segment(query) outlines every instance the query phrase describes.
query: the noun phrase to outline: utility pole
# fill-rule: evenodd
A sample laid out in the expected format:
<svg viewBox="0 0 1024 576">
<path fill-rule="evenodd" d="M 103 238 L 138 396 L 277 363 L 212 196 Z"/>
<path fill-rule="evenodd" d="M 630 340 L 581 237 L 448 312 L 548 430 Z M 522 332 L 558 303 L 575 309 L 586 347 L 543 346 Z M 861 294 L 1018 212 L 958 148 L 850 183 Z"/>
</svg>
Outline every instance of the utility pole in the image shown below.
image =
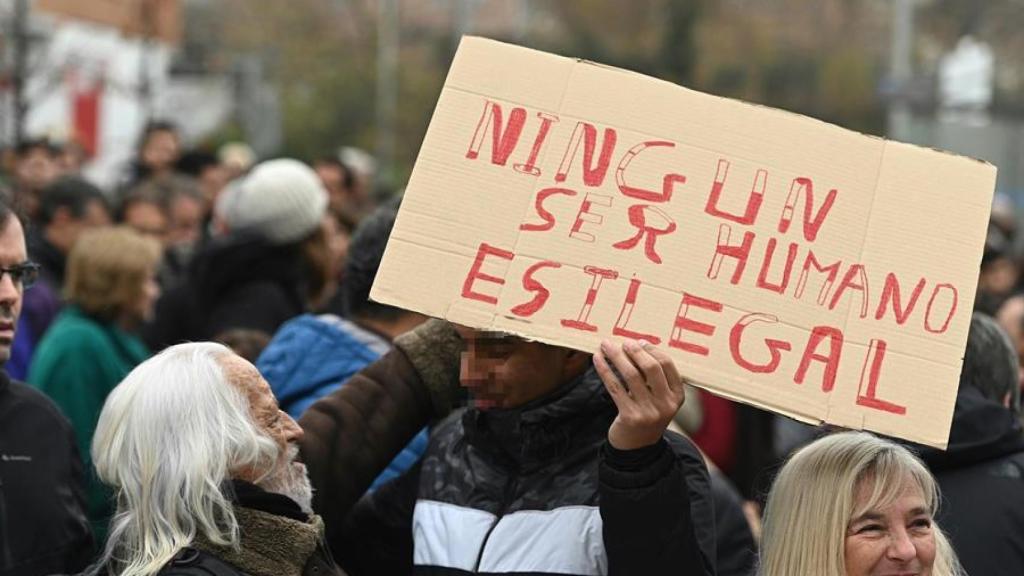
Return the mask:
<svg viewBox="0 0 1024 576">
<path fill-rule="evenodd" d="M 25 97 L 28 71 L 27 69 L 29 44 L 28 21 L 28 0 L 15 0 L 11 34 L 14 52 L 12 66 L 13 126 L 13 143 L 16 145 L 22 141 L 24 136 L 24 124 L 28 109 Z"/>
<path fill-rule="evenodd" d="M 152 112 L 152 88 L 149 53 L 151 48 L 151 41 L 154 34 L 154 17 L 151 0 L 139 0 L 140 34 L 137 97 L 144 126 L 150 121 Z"/>
<path fill-rule="evenodd" d="M 531 13 L 530 0 L 518 0 L 516 5 L 515 32 L 516 37 L 519 42 L 526 44 L 530 28 L 531 18 Z"/>
<path fill-rule="evenodd" d="M 914 0 L 893 0 L 893 13 L 889 79 L 893 88 L 893 94 L 889 102 L 887 136 L 894 139 L 909 139 L 911 117 L 909 102 L 909 87 L 912 76 L 913 21 L 914 11 Z"/>
<path fill-rule="evenodd" d="M 389 185 L 394 177 L 395 159 L 399 50 L 400 35 L 399 24 L 398 0 L 378 0 L 377 28 L 378 48 L 377 52 L 376 113 L 377 135 L 376 142 L 376 152 L 379 169 L 378 173 Z"/>
<path fill-rule="evenodd" d="M 452 52 L 454 53 L 461 41 L 462 36 L 471 32 L 474 18 L 476 0 L 456 0 L 455 13 L 452 43 L 453 43 Z"/>
</svg>

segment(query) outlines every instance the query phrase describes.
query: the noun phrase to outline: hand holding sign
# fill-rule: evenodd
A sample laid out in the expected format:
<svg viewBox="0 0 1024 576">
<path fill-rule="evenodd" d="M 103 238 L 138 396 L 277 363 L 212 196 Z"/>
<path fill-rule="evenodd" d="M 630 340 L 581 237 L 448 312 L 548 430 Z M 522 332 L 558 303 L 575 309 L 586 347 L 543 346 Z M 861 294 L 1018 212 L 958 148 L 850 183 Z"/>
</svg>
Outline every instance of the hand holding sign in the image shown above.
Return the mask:
<svg viewBox="0 0 1024 576">
<path fill-rule="evenodd" d="M 371 294 L 373 300 L 469 326 L 590 352 L 605 338 L 646 341 L 684 367 L 687 381 L 723 396 L 814 423 L 870 430 L 937 447 L 946 446 L 996 177 L 995 167 L 969 159 L 858 134 L 809 118 L 700 93 L 631 72 L 469 36 L 460 45 L 423 144 Z M 652 398 L 626 395 L 630 414 Z"/>
<path fill-rule="evenodd" d="M 654 444 L 659 440 L 685 399 L 684 383 L 668 355 L 651 344 L 630 341 L 618 346 L 605 340 L 594 357 L 595 368 L 620 412 L 608 431 L 609 442 L 615 449 L 624 450 L 637 449 Z M 610 366 L 609 360 L 622 377 L 617 376 Z"/>
</svg>

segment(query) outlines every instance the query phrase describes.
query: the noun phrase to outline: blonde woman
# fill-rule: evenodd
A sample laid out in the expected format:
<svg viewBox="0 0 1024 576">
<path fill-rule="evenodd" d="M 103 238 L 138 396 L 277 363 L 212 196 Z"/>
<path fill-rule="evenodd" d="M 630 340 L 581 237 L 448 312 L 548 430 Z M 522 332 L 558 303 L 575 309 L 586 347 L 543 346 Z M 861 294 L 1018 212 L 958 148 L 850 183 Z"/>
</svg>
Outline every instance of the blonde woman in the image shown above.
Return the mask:
<svg viewBox="0 0 1024 576">
<path fill-rule="evenodd" d="M 64 289 L 67 305 L 49 329 L 36 350 L 30 367 L 28 381 L 55 401 L 71 422 L 75 431 L 79 452 L 85 462 L 88 477 L 89 515 L 99 542 L 103 542 L 110 506 L 106 491 L 91 472 L 90 445 L 100 411 L 109 392 L 138 364 L 150 356 L 149 351 L 137 335 L 138 328 L 150 316 L 159 291 L 155 277 L 161 254 L 160 243 L 125 227 L 97 229 L 83 233 L 68 256 Z"/>
<path fill-rule="evenodd" d="M 922 576 L 963 576 L 951 545 L 934 521 L 939 497 L 934 479 L 922 463 L 906 449 L 894 443 L 863 432 L 845 432 L 823 438 L 796 452 L 781 471 L 769 495 L 765 511 L 759 576 L 815 575 L 820 576 L 879 576 L 892 574 Z"/>
</svg>

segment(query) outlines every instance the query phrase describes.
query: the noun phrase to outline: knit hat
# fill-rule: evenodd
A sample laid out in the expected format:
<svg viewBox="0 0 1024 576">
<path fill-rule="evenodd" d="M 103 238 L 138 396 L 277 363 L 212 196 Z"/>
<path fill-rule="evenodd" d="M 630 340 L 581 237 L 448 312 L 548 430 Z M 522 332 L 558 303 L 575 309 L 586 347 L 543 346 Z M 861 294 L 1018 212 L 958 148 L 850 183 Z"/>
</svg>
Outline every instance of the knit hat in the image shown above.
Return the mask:
<svg viewBox="0 0 1024 576">
<path fill-rule="evenodd" d="M 258 234 L 274 244 L 285 244 L 302 240 L 319 227 L 326 210 L 328 195 L 316 173 L 304 163 L 290 159 L 276 159 L 263 162 L 255 166 L 250 173 L 231 184 L 217 200 L 216 213 L 232 231 L 250 231 Z"/>
</svg>

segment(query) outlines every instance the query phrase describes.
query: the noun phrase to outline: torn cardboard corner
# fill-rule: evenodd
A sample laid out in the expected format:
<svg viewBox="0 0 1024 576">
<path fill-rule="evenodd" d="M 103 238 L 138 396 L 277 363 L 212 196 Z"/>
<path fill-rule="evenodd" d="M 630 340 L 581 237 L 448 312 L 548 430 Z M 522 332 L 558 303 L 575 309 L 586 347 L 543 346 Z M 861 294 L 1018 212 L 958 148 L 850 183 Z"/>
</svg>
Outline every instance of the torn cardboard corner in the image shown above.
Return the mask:
<svg viewBox="0 0 1024 576">
<path fill-rule="evenodd" d="M 995 167 L 970 159 L 871 137 L 795 114 L 699 93 L 639 74 L 469 36 L 459 48 L 435 110 L 371 295 L 376 300 L 478 328 L 504 331 L 548 343 L 591 351 L 605 338 L 646 340 L 670 352 L 684 376 L 717 394 L 803 419 L 859 427 L 937 447 L 946 446 L 995 180 Z"/>
</svg>

